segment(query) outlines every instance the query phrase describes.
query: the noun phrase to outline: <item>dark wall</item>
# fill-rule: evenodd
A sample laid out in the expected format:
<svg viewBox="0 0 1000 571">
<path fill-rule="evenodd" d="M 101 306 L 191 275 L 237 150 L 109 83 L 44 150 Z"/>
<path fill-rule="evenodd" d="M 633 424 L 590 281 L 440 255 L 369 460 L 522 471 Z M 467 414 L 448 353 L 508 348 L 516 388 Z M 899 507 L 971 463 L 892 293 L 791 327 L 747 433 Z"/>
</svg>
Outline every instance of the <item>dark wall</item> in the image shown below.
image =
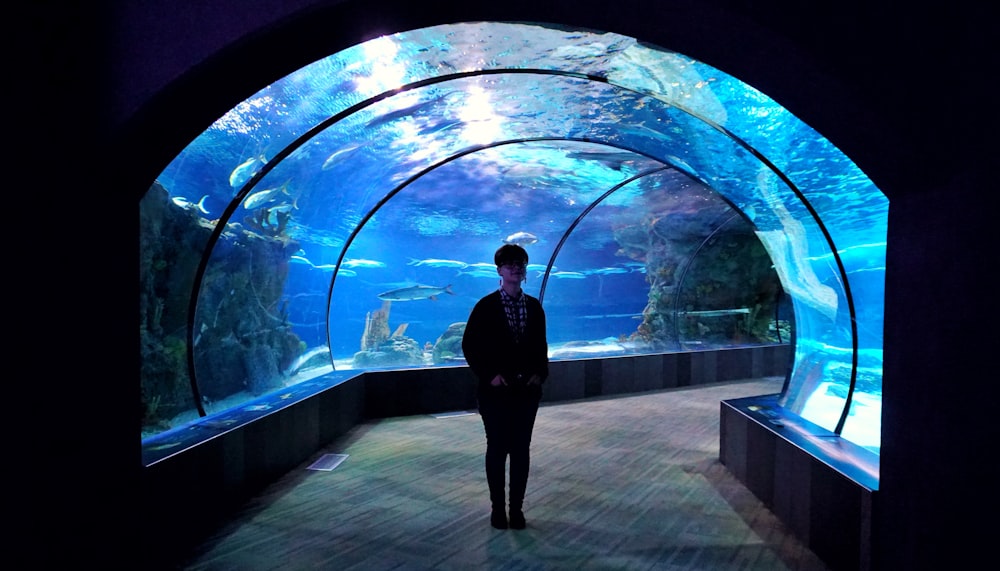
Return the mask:
<svg viewBox="0 0 1000 571">
<path fill-rule="evenodd" d="M 986 344 L 997 318 L 984 262 L 996 261 L 995 239 L 987 230 L 986 160 L 989 155 L 986 94 L 995 70 L 994 49 L 987 50 L 987 4 L 964 0 L 899 10 L 882 1 L 700 0 L 580 0 L 477 2 L 446 0 L 426 4 L 409 1 L 231 0 L 136 2 L 121 0 L 90 7 L 71 2 L 32 3 L 26 17 L 13 17 L 8 114 L 26 129 L 14 141 L 20 159 L 7 167 L 19 177 L 7 196 L 31 196 L 42 214 L 28 218 L 34 240 L 11 242 L 21 283 L 37 301 L 11 303 L 16 323 L 31 326 L 21 336 L 38 352 L 25 382 L 32 390 L 11 405 L 32 422 L 19 425 L 16 468 L 25 484 L 22 534 L 46 537 L 60 546 L 30 556 L 54 559 L 71 552 L 75 561 L 129 561 L 124 545 L 135 544 L 142 499 L 133 490 L 139 466 L 135 317 L 136 201 L 171 158 L 221 114 L 266 83 L 331 52 L 376 35 L 435 24 L 478 19 L 549 21 L 627 34 L 702 60 L 762 90 L 820 132 L 853 159 L 890 198 L 883 410 L 882 480 L 876 525 L 879 556 L 885 569 L 943 568 L 985 549 L 984 531 L 970 514 L 993 495 L 997 463 L 990 458 L 997 433 L 985 408 L 995 389 Z"/>
</svg>

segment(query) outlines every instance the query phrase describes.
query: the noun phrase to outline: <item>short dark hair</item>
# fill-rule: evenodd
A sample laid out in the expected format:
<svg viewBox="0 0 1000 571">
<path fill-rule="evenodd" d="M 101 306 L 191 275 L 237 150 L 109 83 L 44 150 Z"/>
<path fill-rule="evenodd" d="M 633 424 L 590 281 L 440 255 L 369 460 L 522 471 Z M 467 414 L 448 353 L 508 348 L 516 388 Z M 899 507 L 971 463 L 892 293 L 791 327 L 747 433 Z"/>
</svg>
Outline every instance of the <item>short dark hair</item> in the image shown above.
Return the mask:
<svg viewBox="0 0 1000 571">
<path fill-rule="evenodd" d="M 520 262 L 527 264 L 529 258 L 525 249 L 520 246 L 513 244 L 505 244 L 496 250 L 494 257 L 495 264 L 499 267 L 506 263 L 515 262 Z"/>
</svg>

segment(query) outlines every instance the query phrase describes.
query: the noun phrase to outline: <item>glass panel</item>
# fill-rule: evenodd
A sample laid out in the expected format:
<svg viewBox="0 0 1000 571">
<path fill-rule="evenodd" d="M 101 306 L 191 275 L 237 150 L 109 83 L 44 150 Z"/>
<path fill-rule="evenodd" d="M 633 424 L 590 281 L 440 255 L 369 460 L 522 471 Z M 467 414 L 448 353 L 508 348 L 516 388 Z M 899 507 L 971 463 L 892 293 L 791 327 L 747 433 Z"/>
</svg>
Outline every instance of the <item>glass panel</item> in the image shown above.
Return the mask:
<svg viewBox="0 0 1000 571">
<path fill-rule="evenodd" d="M 166 188 L 155 182 L 140 201 L 140 291 L 139 300 L 140 322 L 142 433 L 144 437 L 172 428 L 178 415 L 185 414 L 188 419 L 197 418 L 197 409 L 188 371 L 188 314 L 192 289 L 199 262 L 214 227 L 204 217 L 202 202 L 192 203 L 178 196 L 171 197 Z"/>
<path fill-rule="evenodd" d="M 290 257 L 297 249 L 297 243 L 289 237 L 283 215 L 275 207 L 262 214 L 248 214 L 243 223 L 230 222 L 213 249 L 202 280 L 195 316 L 194 359 L 197 384 L 207 412 L 238 405 L 247 400 L 285 386 L 284 373 L 301 352 L 302 341 L 293 333 L 288 312 L 288 301 L 284 296 Z"/>
<path fill-rule="evenodd" d="M 644 250 L 622 238 L 633 236 L 625 228 L 625 219 L 635 211 L 642 198 L 642 185 L 664 170 L 662 165 L 643 159 L 641 155 L 629 154 L 611 149 L 594 149 L 574 155 L 581 158 L 589 157 L 588 169 L 615 169 L 626 163 L 642 169 L 640 174 L 604 191 L 596 201 L 584 206 L 587 210 L 581 212 L 575 225 L 567 229 L 545 284 L 544 303 L 550 322 L 559 323 L 559 328 L 550 325 L 550 351 L 553 359 L 591 358 L 599 356 L 648 353 L 662 351 L 662 344 L 654 344 L 652 337 L 640 335 L 643 314 L 649 297 Z"/>
<path fill-rule="evenodd" d="M 777 322 L 776 314 L 781 297 L 782 288 L 770 258 L 754 232 L 753 226 L 726 204 L 724 209 L 716 209 L 715 217 L 706 220 L 686 236 L 676 238 L 695 248 L 678 270 L 676 301 L 679 338 L 683 349 L 708 349 L 784 342 L 790 339 L 791 321 Z"/>
<path fill-rule="evenodd" d="M 664 317 L 657 304 L 688 312 L 749 309 L 750 299 L 709 299 L 706 284 L 722 282 L 720 263 L 735 240 L 744 250 L 731 281 L 749 271 L 759 277 L 757 297 L 774 289 L 749 232 L 753 228 L 794 308 L 797 343 L 786 406 L 827 428 L 836 427 L 853 382 L 857 391 L 843 434 L 877 450 L 881 385 L 882 309 L 887 200 L 847 157 L 765 95 L 700 62 L 617 35 L 561 30 L 526 24 L 475 23 L 441 26 L 375 39 L 320 60 L 265 88 L 218 120 L 175 159 L 160 176 L 142 205 L 142 311 L 144 435 L 177 422 L 176 412 L 205 396 L 204 406 L 220 406 L 229 390 L 253 394 L 337 366 L 353 366 L 368 324 L 384 310 L 379 294 L 411 285 L 452 286 L 438 297 L 390 301 L 387 327 L 415 340 L 423 363 L 448 364 L 457 355 L 421 350 L 466 316 L 473 301 L 496 284 L 489 257 L 504 237 L 523 230 L 539 240 L 529 246 L 533 263 L 547 263 L 565 235 L 551 274 L 531 273 L 527 291 L 541 293 L 565 327 L 551 331 L 556 343 L 581 341 L 585 320 L 610 324 L 596 340 L 621 339 L 637 310 L 645 315 L 638 326 L 655 324 L 689 348 L 703 338 Z M 653 232 L 662 214 L 681 228 L 706 225 L 670 250 L 685 278 L 666 298 L 668 281 L 618 256 L 644 223 Z M 764 318 L 720 325 L 730 316 L 695 314 L 720 343 L 718 329 L 760 336 Z M 188 326 L 201 395 L 185 394 Z M 630 183 L 584 213 L 604 192 L 657 164 L 676 168 Z M 200 259 L 208 257 L 193 319 L 187 313 Z M 205 250 L 218 224 L 224 224 L 210 253 Z"/>
<path fill-rule="evenodd" d="M 451 364 L 462 361 L 457 336 L 475 301 L 498 286 L 499 280 L 492 254 L 504 241 L 521 243 L 529 253 L 530 263 L 525 291 L 539 297 L 545 273 L 556 246 L 582 209 L 598 198 L 605 189 L 626 179 L 630 169 L 612 169 L 585 158 L 596 145 L 563 141 L 554 144 L 542 142 L 522 142 L 479 150 L 433 168 L 391 197 L 366 224 L 348 250 L 347 258 L 375 255 L 388 268 L 382 281 L 347 282 L 343 290 L 335 287 L 331 338 L 347 337 L 342 344 L 351 360 L 342 365 L 348 367 Z M 375 326 L 380 330 L 377 347 L 358 352 L 359 340 Z M 550 342 L 559 343 L 564 337 L 564 322 L 553 317 L 550 327 Z M 549 275 L 550 279 L 573 279 L 584 274 L 557 265 Z M 410 352 L 415 345 L 428 349 L 423 361 L 415 354 L 394 359 L 392 351 Z M 351 332 L 336 331 L 343 322 L 353 323 Z M 354 305 L 359 298 L 368 304 L 360 313 Z M 366 328 L 357 322 L 363 312 Z M 652 163 L 636 154 L 634 160 Z M 438 293 L 433 301 L 425 296 Z M 382 363 L 380 359 L 399 362 Z"/>
</svg>

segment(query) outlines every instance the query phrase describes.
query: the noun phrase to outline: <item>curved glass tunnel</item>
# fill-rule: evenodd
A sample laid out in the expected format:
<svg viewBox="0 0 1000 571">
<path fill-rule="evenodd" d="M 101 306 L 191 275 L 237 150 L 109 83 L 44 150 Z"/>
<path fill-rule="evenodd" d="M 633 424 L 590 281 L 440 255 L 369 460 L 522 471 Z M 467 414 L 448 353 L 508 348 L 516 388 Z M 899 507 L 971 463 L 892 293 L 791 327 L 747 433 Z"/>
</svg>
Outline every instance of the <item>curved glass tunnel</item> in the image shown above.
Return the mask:
<svg viewBox="0 0 1000 571">
<path fill-rule="evenodd" d="M 880 439 L 884 258 L 888 201 L 866 176 L 830 143 L 755 89 L 700 62 L 614 34 L 571 32 L 539 25 L 478 23 L 440 26 L 378 38 L 324 58 L 266 87 L 219 119 L 169 164 L 141 201 L 141 313 L 143 438 L 178 429 L 204 415 L 250 404 L 253 399 L 336 371 L 460 365 L 460 328 L 476 300 L 499 283 L 491 253 L 506 240 L 524 244 L 532 259 L 526 291 L 541 298 L 548 314 L 552 359 L 685 351 L 774 343 L 795 343 L 795 355 L 780 403 L 788 410 L 877 453 Z"/>
</svg>

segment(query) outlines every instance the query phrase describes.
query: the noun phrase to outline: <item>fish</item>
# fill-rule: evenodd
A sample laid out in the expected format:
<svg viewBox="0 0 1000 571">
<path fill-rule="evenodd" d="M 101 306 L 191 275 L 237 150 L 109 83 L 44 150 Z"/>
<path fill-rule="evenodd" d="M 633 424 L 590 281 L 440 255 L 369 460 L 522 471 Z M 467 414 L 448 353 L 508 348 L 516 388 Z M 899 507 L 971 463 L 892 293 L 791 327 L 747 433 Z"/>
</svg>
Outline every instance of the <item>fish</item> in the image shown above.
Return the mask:
<svg viewBox="0 0 1000 571">
<path fill-rule="evenodd" d="M 338 270 L 338 277 L 356 277 L 358 273 L 353 270 L 342 268 Z M 337 269 L 336 264 L 323 264 L 315 265 L 314 263 L 313 268 L 323 271 L 329 271 L 331 272 Z"/>
<path fill-rule="evenodd" d="M 598 151 L 594 152 L 581 151 L 568 153 L 565 157 L 573 159 L 589 161 L 597 161 L 614 170 L 620 171 L 624 163 L 638 159 L 645 158 L 641 155 L 627 151 L 612 151 L 602 152 Z"/>
<path fill-rule="evenodd" d="M 281 202 L 271 206 L 267 207 L 267 210 L 271 212 L 278 212 L 287 213 L 298 208 L 296 202 L 289 203 L 285 202 Z"/>
<path fill-rule="evenodd" d="M 382 262 L 364 259 L 349 259 L 344 261 L 341 265 L 350 268 L 382 268 L 386 267 L 386 264 Z"/>
<path fill-rule="evenodd" d="M 580 279 L 584 279 L 588 276 L 580 272 L 566 271 L 561 271 L 557 272 L 552 272 L 549 276 L 559 278 Z"/>
<path fill-rule="evenodd" d="M 236 188 L 240 187 L 249 180 L 259 170 L 259 166 L 266 164 L 266 160 L 262 154 L 258 157 L 253 157 L 238 165 L 231 173 L 229 179 L 229 183 L 231 187 Z"/>
<path fill-rule="evenodd" d="M 517 245 L 522 247 L 533 244 L 538 242 L 538 238 L 534 235 L 528 232 L 520 231 L 506 237 L 503 242 L 507 244 Z"/>
<path fill-rule="evenodd" d="M 322 271 L 333 271 L 337 268 L 336 264 L 315 264 L 305 257 L 297 255 L 292 255 L 290 258 L 290 263 L 303 264 Z M 342 267 L 338 272 L 338 276 L 343 277 L 356 277 L 357 273 L 350 269 L 346 269 Z"/>
<path fill-rule="evenodd" d="M 626 274 L 631 273 L 631 270 L 627 268 L 615 266 L 616 267 L 605 267 L 593 270 L 588 273 L 599 275 Z"/>
<path fill-rule="evenodd" d="M 321 170 L 328 170 L 351 154 L 367 144 L 367 142 L 361 143 L 352 144 L 336 150 L 329 155 L 321 166 Z"/>
<path fill-rule="evenodd" d="M 425 299 L 436 300 L 438 295 L 445 293 L 455 295 L 451 289 L 451 284 L 443 287 L 439 287 L 423 285 L 417 285 L 395 289 L 378 294 L 379 299 L 387 301 L 401 301 Z"/>
<path fill-rule="evenodd" d="M 369 129 L 382 126 L 402 118 L 412 116 L 437 103 L 442 98 L 439 97 L 431 100 L 419 102 L 413 105 L 403 108 L 390 111 L 380 116 L 374 118 L 366 123 L 366 128 Z"/>
<path fill-rule="evenodd" d="M 455 260 L 435 259 L 430 259 L 420 260 L 412 259 L 407 265 L 420 266 L 465 269 L 468 265 L 467 263 Z"/>
<path fill-rule="evenodd" d="M 243 206 L 245 210 L 253 210 L 275 201 L 283 194 L 288 196 L 287 185 L 281 186 L 255 192 L 244 199 Z"/>
<path fill-rule="evenodd" d="M 204 214 L 208 214 L 208 210 L 204 206 L 205 201 L 209 195 L 204 195 L 197 203 L 193 203 L 185 197 L 176 197 L 172 198 L 173 203 L 183 208 L 194 208 Z"/>
<path fill-rule="evenodd" d="M 458 274 L 475 278 L 497 278 L 498 274 L 495 265 L 491 265 L 491 268 L 479 267 L 471 269 L 467 269 L 459 272 Z"/>
</svg>

